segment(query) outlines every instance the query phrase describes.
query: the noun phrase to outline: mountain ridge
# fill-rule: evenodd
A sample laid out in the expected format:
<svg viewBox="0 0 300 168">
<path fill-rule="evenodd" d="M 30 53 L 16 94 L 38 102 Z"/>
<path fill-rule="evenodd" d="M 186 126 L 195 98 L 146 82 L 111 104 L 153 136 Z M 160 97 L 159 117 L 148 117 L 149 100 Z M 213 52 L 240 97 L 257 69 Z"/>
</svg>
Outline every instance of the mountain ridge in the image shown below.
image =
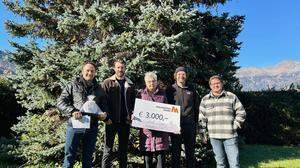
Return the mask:
<svg viewBox="0 0 300 168">
<path fill-rule="evenodd" d="M 279 89 L 283 89 L 289 87 L 292 83 L 298 85 L 300 85 L 300 61 L 296 60 L 284 60 L 272 66 L 264 67 L 261 68 L 253 67 L 242 68 L 237 71 L 236 76 L 237 77 L 239 78 L 240 82 L 243 86 L 243 91 L 255 91 L 266 90 L 270 88 L 273 88 L 279 90 Z"/>
</svg>

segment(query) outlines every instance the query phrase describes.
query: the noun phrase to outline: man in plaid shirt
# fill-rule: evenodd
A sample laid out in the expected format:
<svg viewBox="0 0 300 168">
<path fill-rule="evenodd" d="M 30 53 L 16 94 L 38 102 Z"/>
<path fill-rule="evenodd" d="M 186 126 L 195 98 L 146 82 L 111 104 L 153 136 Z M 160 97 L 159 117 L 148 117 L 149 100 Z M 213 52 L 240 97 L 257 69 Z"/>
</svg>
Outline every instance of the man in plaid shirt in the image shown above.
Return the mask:
<svg viewBox="0 0 300 168">
<path fill-rule="evenodd" d="M 227 155 L 227 159 L 231 168 L 239 168 L 239 159 L 238 140 L 237 129 L 241 128 L 244 121 L 245 121 L 246 113 L 243 106 L 239 100 L 236 95 L 230 92 L 223 90 L 223 84 L 222 80 L 220 76 L 215 75 L 211 77 L 209 81 L 209 85 L 211 89 L 211 92 L 202 98 L 200 106 L 199 118 L 201 130 L 200 131 L 204 143 L 207 143 L 206 130 L 208 130 L 208 133 L 215 157 L 217 164 L 217 168 L 225 168 L 226 162 L 225 156 Z"/>
</svg>

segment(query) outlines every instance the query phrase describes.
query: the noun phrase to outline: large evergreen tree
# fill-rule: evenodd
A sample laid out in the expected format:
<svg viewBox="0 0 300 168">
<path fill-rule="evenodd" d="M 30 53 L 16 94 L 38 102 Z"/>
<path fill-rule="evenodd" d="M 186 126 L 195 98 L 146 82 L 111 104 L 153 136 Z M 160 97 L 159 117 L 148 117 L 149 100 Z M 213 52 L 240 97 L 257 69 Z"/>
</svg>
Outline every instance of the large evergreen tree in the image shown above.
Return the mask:
<svg viewBox="0 0 300 168">
<path fill-rule="evenodd" d="M 4 4 L 13 12 L 25 18 L 27 22 L 19 23 L 12 21 L 6 21 L 6 28 L 12 36 L 29 38 L 31 42 L 23 45 L 14 42 L 10 44 L 17 49 L 9 54 L 16 67 L 16 72 L 11 78 L 17 91 L 17 96 L 24 107 L 35 113 L 42 113 L 55 105 L 56 99 L 62 88 L 73 78 L 80 73 L 82 63 L 86 60 L 96 61 L 99 65 L 97 77 L 100 82 L 111 74 L 110 64 L 116 57 L 124 59 L 127 63 L 127 73 L 137 85 L 142 85 L 144 72 L 149 71 L 156 71 L 160 80 L 167 84 L 173 82 L 173 71 L 178 66 L 186 66 L 189 70 L 189 79 L 198 85 L 200 93 L 204 93 L 208 87 L 207 82 L 210 76 L 216 74 L 222 75 L 225 80 L 227 88 L 231 90 L 240 88 L 238 81 L 234 76 L 237 66 L 233 59 L 237 56 L 240 44 L 236 39 L 241 29 L 244 18 L 240 16 L 229 17 L 227 13 L 217 17 L 208 12 L 199 11 L 199 6 L 212 6 L 225 3 L 227 0 L 126 0 L 122 1 L 112 0 L 27 0 L 21 2 L 17 1 L 3 0 Z M 57 152 L 62 150 L 63 142 L 59 140 L 49 145 L 45 139 L 34 142 L 40 145 L 44 152 L 36 157 L 37 153 L 36 146 L 27 146 L 35 140 L 29 138 L 31 130 L 21 124 L 28 124 L 30 119 L 37 119 L 36 114 L 32 117 L 24 117 L 20 124 L 13 128 L 25 138 L 25 151 L 30 151 L 33 147 L 36 152 L 22 155 L 28 160 L 39 161 L 41 157 L 58 158 Z M 40 44 L 36 41 L 42 38 L 46 43 Z M 30 124 L 31 127 L 41 127 L 40 125 Z M 44 150 L 52 145 L 51 151 Z M 42 138 L 52 138 L 48 134 Z M 51 121 L 46 127 L 50 129 Z M 45 119 L 43 115 L 38 121 Z M 51 135 L 56 136 L 52 129 Z"/>
<path fill-rule="evenodd" d="M 80 72 L 80 65 L 86 60 L 92 60 L 99 63 L 98 77 L 100 81 L 111 74 L 110 63 L 116 57 L 120 57 L 128 62 L 128 74 L 139 84 L 143 83 L 141 79 L 145 71 L 157 71 L 161 80 L 167 83 L 171 83 L 173 70 L 180 65 L 189 67 L 191 80 L 202 86 L 207 86 L 207 79 L 214 74 L 221 74 L 227 82 L 230 90 L 238 88 L 238 82 L 234 75 L 237 68 L 233 59 L 237 54 L 240 44 L 235 40 L 242 27 L 243 17 L 238 16 L 230 17 L 226 14 L 219 16 L 214 16 L 209 13 L 203 13 L 197 10 L 197 6 L 202 5 L 210 6 L 225 2 L 225 0 L 197 0 L 193 1 L 169 0 L 162 1 L 154 0 L 139 1 L 135 0 L 118 1 L 110 0 L 77 0 L 73 1 L 57 0 L 46 0 L 42 1 L 28 0 L 22 2 L 3 0 L 7 7 L 16 14 L 26 18 L 27 22 L 21 23 L 6 21 L 6 28 L 12 36 L 30 38 L 32 42 L 24 45 L 10 42 L 17 50 L 11 53 L 11 58 L 16 64 L 16 74 L 12 77 L 18 91 L 17 95 L 23 105 L 30 110 L 44 110 L 55 105 L 55 99 L 61 88 L 72 78 Z M 48 41 L 40 47 L 35 40 L 42 39 Z"/>
</svg>

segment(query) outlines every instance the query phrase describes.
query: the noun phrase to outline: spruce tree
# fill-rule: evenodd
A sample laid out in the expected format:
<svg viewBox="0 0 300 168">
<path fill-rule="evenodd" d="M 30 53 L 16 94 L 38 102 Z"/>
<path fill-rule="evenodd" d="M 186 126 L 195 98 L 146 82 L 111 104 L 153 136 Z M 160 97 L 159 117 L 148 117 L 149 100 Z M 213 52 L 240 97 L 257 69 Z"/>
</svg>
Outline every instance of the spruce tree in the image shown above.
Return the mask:
<svg viewBox="0 0 300 168">
<path fill-rule="evenodd" d="M 84 0 L 67 1 L 63 0 L 51 1 L 38 1 L 28 0 L 21 2 L 4 0 L 5 5 L 16 14 L 26 18 L 27 22 L 19 23 L 12 21 L 6 21 L 6 27 L 11 36 L 22 37 L 27 37 L 32 40 L 29 44 L 22 45 L 14 42 L 10 44 L 17 49 L 9 54 L 16 65 L 16 74 L 12 78 L 18 91 L 17 95 L 23 105 L 31 111 L 43 111 L 55 105 L 56 98 L 66 83 L 79 74 L 82 63 L 86 60 L 96 61 L 99 65 L 97 78 L 101 81 L 111 74 L 111 61 L 118 56 L 127 61 L 127 73 L 139 86 L 143 83 L 142 79 L 144 72 L 156 70 L 160 79 L 167 84 L 172 82 L 172 73 L 177 66 L 185 66 L 189 68 L 190 80 L 201 86 L 207 87 L 207 80 L 211 75 L 218 74 L 223 76 L 229 89 L 239 89 L 239 82 L 234 76 L 237 66 L 233 59 L 237 55 L 240 45 L 236 40 L 243 22 L 243 17 L 239 16 L 230 17 L 226 14 L 215 16 L 208 12 L 201 12 L 196 6 L 203 5 L 210 6 L 225 2 L 225 0 L 199 0 L 191 1 L 169 0 L 162 1 L 154 0 L 141 1 L 133 0 L 120 1 L 108 0 Z M 41 46 L 36 41 L 43 38 L 46 42 Z"/>
<path fill-rule="evenodd" d="M 189 80 L 196 84 L 201 94 L 206 93 L 208 88 L 208 80 L 211 75 L 220 74 L 225 79 L 227 90 L 240 89 L 239 81 L 233 76 L 238 68 L 233 60 L 238 54 L 240 44 L 236 39 L 241 30 L 244 18 L 240 16 L 229 17 L 226 13 L 220 16 L 214 16 L 210 12 L 198 10 L 200 5 L 208 7 L 225 3 L 227 0 L 126 0 L 122 1 L 112 0 L 47 0 L 39 1 L 33 0 L 17 1 L 3 0 L 4 4 L 14 13 L 25 18 L 27 22 L 19 23 L 12 21 L 6 21 L 6 28 L 12 36 L 29 38 L 30 42 L 24 45 L 14 42 L 10 43 L 16 50 L 9 53 L 10 59 L 16 64 L 16 73 L 10 77 L 17 91 L 16 95 L 22 105 L 28 109 L 31 113 L 21 119 L 20 123 L 13 128 L 20 136 L 20 142 L 19 151 L 28 164 L 37 164 L 41 162 L 58 162 L 62 156 L 64 140 L 61 122 L 55 123 L 57 116 L 53 119 L 38 114 L 55 107 L 57 97 L 64 86 L 80 73 L 83 62 L 87 60 L 95 61 L 99 65 L 97 76 L 99 83 L 112 74 L 111 65 L 114 58 L 121 58 L 127 62 L 127 73 L 134 82 L 139 86 L 143 85 L 143 76 L 146 71 L 156 71 L 160 80 L 169 85 L 173 82 L 173 72 L 177 66 L 184 66 L 188 68 Z M 100 147 L 96 153 L 96 161 L 102 152 Z M 202 154 L 207 150 L 200 150 L 199 157 L 208 156 Z M 39 44 L 38 39 L 44 39 L 45 43 Z"/>
</svg>

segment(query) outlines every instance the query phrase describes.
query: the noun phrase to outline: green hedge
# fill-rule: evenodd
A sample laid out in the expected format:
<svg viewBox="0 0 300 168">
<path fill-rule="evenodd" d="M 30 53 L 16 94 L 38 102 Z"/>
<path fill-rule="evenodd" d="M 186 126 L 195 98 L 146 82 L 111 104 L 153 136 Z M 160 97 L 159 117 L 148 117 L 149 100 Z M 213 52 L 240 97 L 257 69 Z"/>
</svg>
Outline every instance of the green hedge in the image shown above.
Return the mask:
<svg viewBox="0 0 300 168">
<path fill-rule="evenodd" d="M 283 145 L 299 144 L 300 140 L 300 92 L 295 90 L 281 91 L 271 91 L 253 92 L 242 92 L 237 94 L 239 98 L 243 104 L 247 112 L 247 116 L 245 125 L 240 134 L 244 137 L 246 143 L 253 144 L 262 144 Z"/>
</svg>

